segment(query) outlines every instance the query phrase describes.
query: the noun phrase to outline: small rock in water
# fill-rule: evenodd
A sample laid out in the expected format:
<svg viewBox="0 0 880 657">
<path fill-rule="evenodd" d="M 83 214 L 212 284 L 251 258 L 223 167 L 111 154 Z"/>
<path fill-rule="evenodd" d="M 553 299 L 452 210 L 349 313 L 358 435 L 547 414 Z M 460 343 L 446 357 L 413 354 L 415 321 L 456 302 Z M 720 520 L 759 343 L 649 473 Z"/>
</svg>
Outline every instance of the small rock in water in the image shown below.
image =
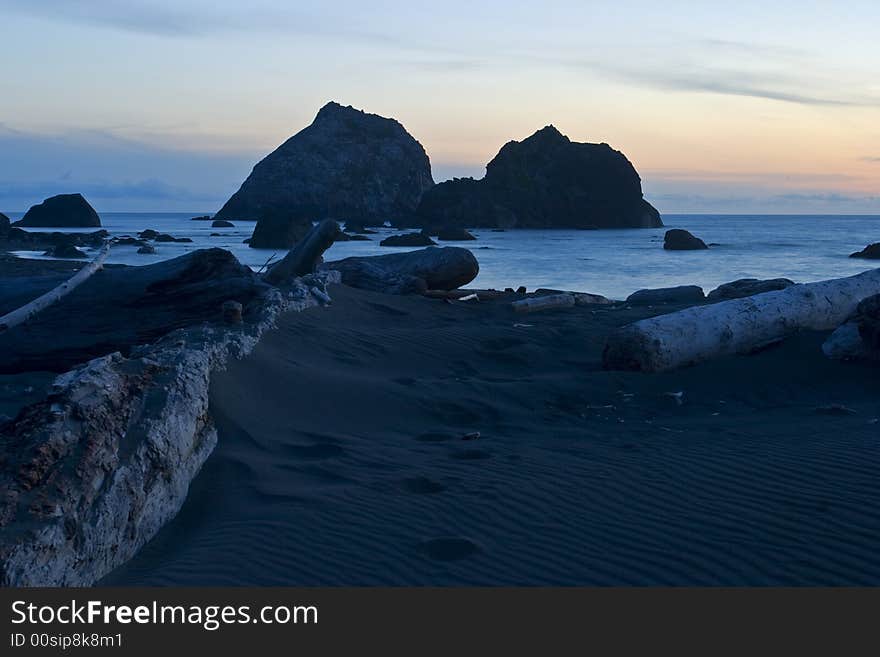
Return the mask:
<svg viewBox="0 0 880 657">
<path fill-rule="evenodd" d="M 154 246 L 150 245 L 144 245 L 137 249 L 137 254 L 155 254 L 156 250 Z"/>
<path fill-rule="evenodd" d="M 680 391 L 678 392 L 671 392 L 663 393 L 667 396 L 672 397 L 675 401 L 677 406 L 683 404 L 684 391 Z"/>
<path fill-rule="evenodd" d="M 462 440 L 466 440 L 467 441 L 480 439 L 481 435 L 482 434 L 478 431 L 474 432 L 467 433 L 462 436 Z"/>
<path fill-rule="evenodd" d="M 704 250 L 708 248 L 704 241 L 690 233 L 689 231 L 681 229 L 672 229 L 666 232 L 664 240 L 664 249 L 669 250 Z"/>
</svg>

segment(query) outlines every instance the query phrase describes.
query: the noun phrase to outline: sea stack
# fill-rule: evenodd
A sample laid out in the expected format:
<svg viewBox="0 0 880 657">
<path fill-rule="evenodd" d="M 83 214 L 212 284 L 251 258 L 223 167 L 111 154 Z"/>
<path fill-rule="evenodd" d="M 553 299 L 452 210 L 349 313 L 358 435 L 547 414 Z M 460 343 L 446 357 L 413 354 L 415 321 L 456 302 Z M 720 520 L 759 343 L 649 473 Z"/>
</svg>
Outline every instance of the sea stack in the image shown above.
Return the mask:
<svg viewBox="0 0 880 657">
<path fill-rule="evenodd" d="M 623 154 L 605 143 L 599 144 L 573 142 L 554 127 L 547 126 L 521 142 L 508 142 L 487 165 L 485 177 L 477 181 L 471 178 L 455 179 L 439 184 L 424 194 L 417 211 L 415 227 L 546 228 L 626 228 L 659 227 L 663 225 L 658 211 L 643 198 L 640 178 L 633 166 Z"/>
<path fill-rule="evenodd" d="M 388 220 L 395 222 L 406 221 L 414 212 L 424 192 L 434 185 L 428 156 L 421 145 L 395 120 L 330 102 L 319 111 L 313 123 L 292 137 L 256 165 L 241 187 L 216 215 L 214 219 L 233 220 L 258 220 L 265 214 L 285 214 L 298 221 L 308 222 L 326 219 L 349 220 L 365 225 L 381 225 Z"/>
<path fill-rule="evenodd" d="M 62 227 L 66 228 L 85 227 L 101 227 L 100 217 L 92 207 L 80 193 L 64 194 L 53 196 L 30 208 L 21 220 L 12 224 L 19 227 Z"/>
</svg>

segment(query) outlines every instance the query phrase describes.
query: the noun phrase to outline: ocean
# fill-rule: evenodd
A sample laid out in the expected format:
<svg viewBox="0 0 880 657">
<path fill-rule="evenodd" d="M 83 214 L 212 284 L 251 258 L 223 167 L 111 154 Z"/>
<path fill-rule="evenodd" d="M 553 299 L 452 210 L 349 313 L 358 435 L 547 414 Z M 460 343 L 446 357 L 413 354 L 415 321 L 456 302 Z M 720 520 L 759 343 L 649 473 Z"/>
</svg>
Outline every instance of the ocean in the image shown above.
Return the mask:
<svg viewBox="0 0 880 657">
<path fill-rule="evenodd" d="M 470 287 L 495 288 L 527 286 L 530 290 L 541 287 L 596 293 L 613 298 L 624 298 L 637 289 L 690 284 L 701 285 L 707 292 L 720 284 L 739 278 L 767 278 L 786 277 L 800 283 L 850 275 L 872 268 L 872 261 L 848 258 L 849 254 L 880 240 L 880 216 L 814 215 L 663 215 L 665 228 L 585 231 L 561 230 L 510 230 L 502 233 L 480 228 L 470 231 L 479 239 L 474 242 L 440 244 L 463 246 L 472 250 L 480 263 L 480 274 Z M 114 246 L 107 262 L 135 265 L 151 264 L 199 248 L 214 246 L 229 249 L 245 264 L 257 269 L 273 256 L 282 257 L 282 251 L 250 248 L 241 242 L 252 234 L 254 222 L 236 222 L 233 229 L 213 229 L 210 222 L 190 220 L 200 213 L 103 213 L 103 226 L 114 235 L 132 235 L 147 228 L 193 239 L 193 243 L 156 244 L 156 255 L 138 255 L 136 247 Z M 380 239 L 400 231 L 384 228 L 368 242 L 338 242 L 324 255 L 328 261 L 356 255 L 374 255 L 409 249 L 379 247 Z M 664 231 L 670 228 L 684 228 L 714 246 L 708 251 L 668 252 L 662 249 Z M 17 252 L 26 257 L 43 257 L 37 252 Z M 14 220 L 22 215 L 9 213 Z"/>
</svg>

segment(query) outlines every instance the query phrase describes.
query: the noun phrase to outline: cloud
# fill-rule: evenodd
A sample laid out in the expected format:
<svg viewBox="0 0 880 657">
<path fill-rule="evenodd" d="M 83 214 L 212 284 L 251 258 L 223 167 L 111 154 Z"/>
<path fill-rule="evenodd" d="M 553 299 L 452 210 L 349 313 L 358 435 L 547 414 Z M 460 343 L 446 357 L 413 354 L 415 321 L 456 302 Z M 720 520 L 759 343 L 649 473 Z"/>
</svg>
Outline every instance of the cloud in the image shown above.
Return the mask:
<svg viewBox="0 0 880 657">
<path fill-rule="evenodd" d="M 861 161 L 875 163 L 880 163 L 880 156 L 867 156 L 860 158 Z"/>
</svg>

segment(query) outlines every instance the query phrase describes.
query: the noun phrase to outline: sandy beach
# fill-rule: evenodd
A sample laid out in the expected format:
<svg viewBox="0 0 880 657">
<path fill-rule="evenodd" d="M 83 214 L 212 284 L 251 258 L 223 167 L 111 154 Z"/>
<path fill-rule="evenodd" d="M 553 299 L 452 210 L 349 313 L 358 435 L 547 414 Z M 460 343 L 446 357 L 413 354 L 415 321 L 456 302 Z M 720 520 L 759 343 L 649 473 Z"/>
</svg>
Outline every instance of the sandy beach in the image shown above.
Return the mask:
<svg viewBox="0 0 880 657">
<path fill-rule="evenodd" d="M 181 512 L 135 558 L 100 582 L 109 585 L 875 585 L 880 583 L 880 482 L 876 475 L 880 382 L 872 365 L 831 361 L 821 354 L 825 332 L 804 332 L 755 355 L 731 357 L 661 375 L 602 371 L 603 340 L 615 327 L 678 307 L 595 306 L 517 316 L 505 300 L 451 303 L 415 296 L 393 296 L 331 285 L 332 306 L 284 315 L 250 355 L 212 378 L 209 407 L 220 435 L 217 448 L 194 481 Z"/>
</svg>

